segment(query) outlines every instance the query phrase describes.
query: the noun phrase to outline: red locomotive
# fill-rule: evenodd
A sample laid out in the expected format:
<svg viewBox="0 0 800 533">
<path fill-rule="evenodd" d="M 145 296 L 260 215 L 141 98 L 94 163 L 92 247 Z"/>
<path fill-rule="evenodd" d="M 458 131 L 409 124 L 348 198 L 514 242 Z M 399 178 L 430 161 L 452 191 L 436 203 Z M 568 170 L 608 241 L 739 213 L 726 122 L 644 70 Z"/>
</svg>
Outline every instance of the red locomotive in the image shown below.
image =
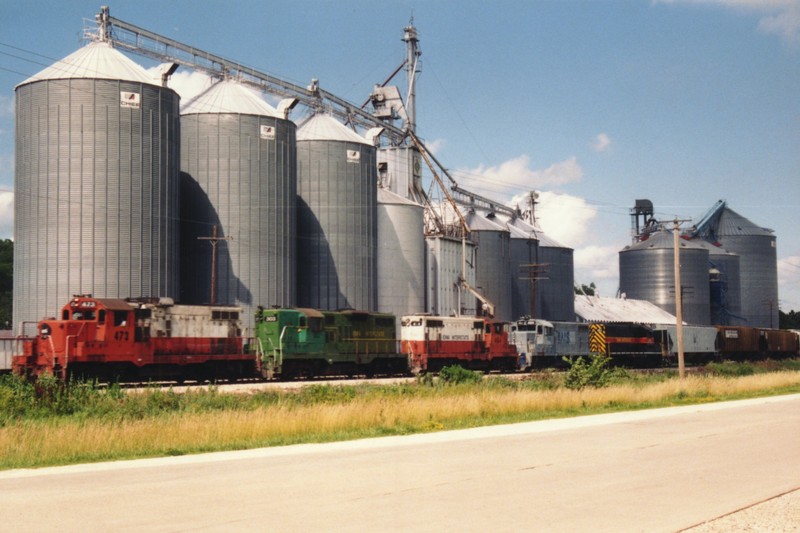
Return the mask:
<svg viewBox="0 0 800 533">
<path fill-rule="evenodd" d="M 509 343 L 506 323 L 490 319 L 471 317 L 451 317 L 420 315 L 403 316 L 401 324 L 401 350 L 409 357 L 409 367 L 412 372 L 437 371 L 448 365 L 458 365 L 473 369 L 514 371 L 517 365 L 517 349 Z"/>
<path fill-rule="evenodd" d="M 76 295 L 63 307 L 60 319 L 50 318 L 38 322 L 38 336 L 24 341 L 23 354 L 12 357 L 13 373 L 30 377 L 52 374 L 63 379 L 69 375 L 97 377 L 107 380 L 148 379 L 201 380 L 222 378 L 233 379 L 254 375 L 256 362 L 252 353 L 245 353 L 241 333 L 240 308 L 225 306 L 199 306 L 175 305 L 170 298 L 116 299 L 95 298 L 90 295 Z"/>
</svg>

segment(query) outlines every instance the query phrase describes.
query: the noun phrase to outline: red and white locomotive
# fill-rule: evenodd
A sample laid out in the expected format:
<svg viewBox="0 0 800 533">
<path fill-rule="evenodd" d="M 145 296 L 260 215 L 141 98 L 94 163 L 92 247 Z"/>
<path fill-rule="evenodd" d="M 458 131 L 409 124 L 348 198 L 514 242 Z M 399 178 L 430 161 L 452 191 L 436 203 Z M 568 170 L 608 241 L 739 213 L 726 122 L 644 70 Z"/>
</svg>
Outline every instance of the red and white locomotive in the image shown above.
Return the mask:
<svg viewBox="0 0 800 533">
<path fill-rule="evenodd" d="M 507 323 L 491 319 L 476 317 L 448 317 L 419 314 L 404 316 L 401 321 L 401 351 L 408 356 L 410 370 L 414 373 L 429 371 L 437 371 L 448 365 L 458 365 L 473 369 L 514 371 L 517 366 L 517 352 L 515 347 L 509 343 L 507 327 Z"/>
<path fill-rule="evenodd" d="M 106 380 L 125 379 L 231 379 L 253 376 L 255 369 L 255 357 L 244 350 L 240 318 L 241 308 L 226 306 L 203 306 L 175 305 L 170 298 L 111 299 L 95 298 L 90 295 L 75 295 L 62 309 L 60 318 L 49 318 L 38 322 L 38 336 L 24 341 L 22 354 L 12 357 L 12 369 L 15 374 L 33 377 L 49 374 L 64 378 L 69 375 L 98 377 Z"/>
</svg>

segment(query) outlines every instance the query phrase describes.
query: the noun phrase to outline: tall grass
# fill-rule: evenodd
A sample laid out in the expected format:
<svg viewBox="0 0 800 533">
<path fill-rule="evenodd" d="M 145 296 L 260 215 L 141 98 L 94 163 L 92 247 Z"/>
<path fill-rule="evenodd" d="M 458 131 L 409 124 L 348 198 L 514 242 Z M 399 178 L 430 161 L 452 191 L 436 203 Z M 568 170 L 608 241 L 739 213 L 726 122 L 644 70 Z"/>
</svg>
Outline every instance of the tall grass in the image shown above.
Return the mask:
<svg viewBox="0 0 800 533">
<path fill-rule="evenodd" d="M 0 469 L 240 449 L 305 442 L 319 442 L 428 431 L 628 409 L 684 404 L 758 395 L 800 391 L 800 371 L 782 371 L 738 377 L 699 375 L 683 379 L 632 379 L 609 387 L 574 390 L 554 385 L 551 378 L 518 383 L 502 379 L 451 385 L 424 383 L 380 387 L 315 385 L 298 392 L 262 392 L 245 395 L 222 394 L 215 387 L 185 394 L 156 390 L 134 393 L 88 387 L 81 393 L 83 408 L 54 397 L 61 392 L 34 391 L 35 401 L 54 401 L 67 413 L 46 415 L 42 407 L 31 406 L 28 412 L 18 406 L 15 414 L 6 408 L 15 402 L 7 387 L 0 387 L 0 441 Z"/>
</svg>

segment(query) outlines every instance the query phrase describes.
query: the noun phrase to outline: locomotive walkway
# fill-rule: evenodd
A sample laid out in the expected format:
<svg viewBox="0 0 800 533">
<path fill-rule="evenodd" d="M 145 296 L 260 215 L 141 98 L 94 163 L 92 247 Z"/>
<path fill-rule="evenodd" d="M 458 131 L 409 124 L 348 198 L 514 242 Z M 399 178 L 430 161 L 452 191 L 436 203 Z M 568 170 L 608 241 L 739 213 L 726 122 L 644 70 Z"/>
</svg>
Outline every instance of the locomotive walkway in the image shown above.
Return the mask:
<svg viewBox="0 0 800 533">
<path fill-rule="evenodd" d="M 5 530 L 12 531 L 297 531 L 680 531 L 744 509 L 757 514 L 762 501 L 769 514 L 777 507 L 789 514 L 800 488 L 800 394 L 779 397 L 594 416 L 380 439 L 67 467 L 0 472 L 0 512 Z M 759 519 L 797 519 L 772 515 L 753 518 L 747 525 L 758 531 Z M 718 531 L 712 522 L 701 527 L 701 531 Z M 789 523 L 772 530 L 790 530 L 798 525 Z"/>
</svg>

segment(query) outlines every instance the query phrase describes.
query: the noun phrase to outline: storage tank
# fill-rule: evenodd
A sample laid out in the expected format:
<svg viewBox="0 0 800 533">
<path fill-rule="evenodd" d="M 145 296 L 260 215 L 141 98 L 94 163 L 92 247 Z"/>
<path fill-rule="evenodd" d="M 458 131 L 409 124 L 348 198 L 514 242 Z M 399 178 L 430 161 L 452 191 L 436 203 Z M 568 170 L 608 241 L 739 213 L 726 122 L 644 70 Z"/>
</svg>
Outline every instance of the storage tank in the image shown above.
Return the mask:
<svg viewBox="0 0 800 533">
<path fill-rule="evenodd" d="M 512 285 L 510 231 L 497 222 L 494 214 L 490 213 L 485 216 L 470 209 L 465 218 L 472 238 L 477 243 L 476 256 L 476 276 L 474 288 L 491 302 L 495 307 L 495 319 L 507 321 L 512 320 Z"/>
<path fill-rule="evenodd" d="M 426 249 L 424 235 L 424 207 L 383 188 L 378 188 L 377 193 L 377 224 L 378 230 L 377 267 L 377 311 L 394 314 L 398 319 L 404 315 L 424 313 L 426 309 L 425 300 L 425 261 Z"/>
<path fill-rule="evenodd" d="M 743 325 L 741 311 L 740 256 L 731 252 L 724 248 L 701 239 L 692 239 L 691 242 L 703 247 L 709 251 L 710 313 L 711 323 L 715 325 Z"/>
<path fill-rule="evenodd" d="M 675 300 L 674 255 L 674 236 L 672 232 L 662 230 L 654 233 L 647 239 L 624 248 L 619 254 L 620 290 L 628 298 L 648 301 L 674 315 L 676 311 Z M 680 255 L 683 321 L 695 325 L 710 325 L 709 268 L 709 252 L 704 248 L 684 239 L 680 239 Z"/>
<path fill-rule="evenodd" d="M 105 43 L 91 43 L 16 86 L 14 269 L 14 322 L 33 321 L 55 314 L 72 295 L 90 293 L 107 299 L 133 296 L 178 297 L 178 172 L 179 96 L 175 91 L 159 85 L 144 69 Z"/>
<path fill-rule="evenodd" d="M 536 312 L 536 306 L 535 302 L 537 277 L 541 277 L 538 264 L 539 252 L 539 241 L 534 231 L 527 231 L 506 221 L 506 228 L 510 231 L 511 263 L 511 311 L 513 320 L 517 320 L 525 316 L 534 317 Z"/>
<path fill-rule="evenodd" d="M 362 310 L 375 310 L 377 306 L 376 278 L 377 274 L 377 182 L 376 149 L 364 138 L 327 115 L 317 113 L 297 129 L 298 186 L 298 301 L 300 306 L 331 310 L 351 308 Z"/>
<path fill-rule="evenodd" d="M 745 325 L 757 327 L 777 328 L 779 324 L 778 311 L 778 289 L 776 239 L 773 230 L 759 226 L 729 208 L 725 207 L 720 213 L 713 230 L 718 243 L 729 251 L 739 255 L 740 259 L 741 301 L 741 314 L 745 321 Z"/>
<path fill-rule="evenodd" d="M 198 304 L 212 303 L 242 306 L 245 331 L 253 331 L 255 309 L 259 306 L 290 306 L 295 304 L 296 264 L 296 126 L 263 100 L 257 93 L 232 80 L 217 82 L 181 108 L 181 165 L 182 259 L 181 293 L 183 302 Z M 213 300 L 211 293 L 212 263 L 215 264 Z"/>
<path fill-rule="evenodd" d="M 538 255 L 535 263 L 539 265 L 540 278 L 537 282 L 535 288 L 535 298 L 536 302 L 535 317 L 553 321 L 575 321 L 574 292 L 574 264 L 573 249 L 562 244 L 547 235 L 540 229 L 519 218 L 515 218 L 509 221 L 509 225 L 528 235 L 535 235 L 538 240 Z"/>
</svg>

